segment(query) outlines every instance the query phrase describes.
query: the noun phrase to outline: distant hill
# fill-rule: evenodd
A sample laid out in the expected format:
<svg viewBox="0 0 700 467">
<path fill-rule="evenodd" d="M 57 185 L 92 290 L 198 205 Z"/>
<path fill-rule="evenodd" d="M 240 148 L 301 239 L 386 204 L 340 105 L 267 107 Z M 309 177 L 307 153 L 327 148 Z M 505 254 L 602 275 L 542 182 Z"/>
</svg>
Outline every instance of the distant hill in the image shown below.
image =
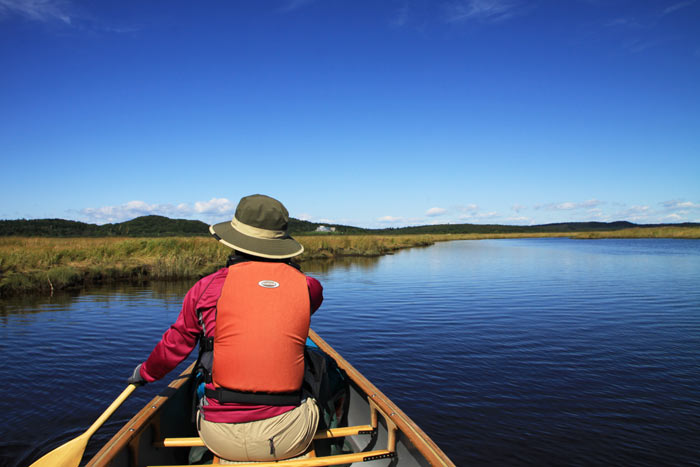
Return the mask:
<svg viewBox="0 0 700 467">
<path fill-rule="evenodd" d="M 125 222 L 100 225 L 62 219 L 8 220 L 0 220 L 0 236 L 78 237 L 99 237 L 118 236 L 141 237 L 186 236 L 209 236 L 209 224 L 196 220 L 174 219 L 162 216 L 149 215 L 139 217 Z M 328 224 L 320 224 L 291 218 L 289 224 L 291 234 L 311 233 Z M 366 233 L 365 229 L 350 226 L 332 225 L 336 233 Z"/>
<path fill-rule="evenodd" d="M 624 221 L 619 221 L 610 223 L 600 222 L 579 222 L 557 223 L 528 226 L 489 224 L 441 224 L 385 229 L 379 231 L 385 233 L 391 231 L 398 234 L 442 234 L 446 233 L 459 234 L 525 233 L 549 233 L 595 231 L 607 231 L 618 230 L 636 227 L 640 227 L 640 225 Z"/>
<path fill-rule="evenodd" d="M 162 216 L 152 215 L 147 216 L 143 216 L 127 221 L 115 224 L 109 224 L 114 235 L 125 236 L 141 236 L 146 237 L 169 236 L 196 236 L 209 235 L 209 227 L 206 223 L 196 220 L 174 219 Z"/>
<path fill-rule="evenodd" d="M 376 230 L 366 230 L 365 233 L 398 234 L 492 234 L 517 233 L 554 233 L 577 232 L 598 232 L 613 231 L 641 227 L 700 227 L 700 223 L 651 224 L 637 224 L 625 221 L 617 221 L 615 222 L 578 222 L 556 223 L 527 226 L 493 224 L 489 225 L 479 224 L 444 224 L 417 226 Z"/>
<path fill-rule="evenodd" d="M 81 222 L 59 219 L 44 219 L 28 220 L 22 219 L 20 220 L 0 220 L 0 236 L 38 236 L 57 237 L 78 236 L 85 237 L 100 236 L 100 226 Z"/>
<path fill-rule="evenodd" d="M 0 236 L 35 236 L 58 237 L 97 237 L 120 236 L 143 237 L 178 236 L 202 236 L 209 235 L 208 225 L 200 221 L 180 219 L 172 219 L 162 216 L 151 215 L 140 217 L 121 223 L 99 225 L 60 219 L 14 220 L 0 220 Z"/>
<path fill-rule="evenodd" d="M 149 215 L 118 223 L 100 225 L 62 219 L 10 220 L 0 220 L 0 236 L 82 237 L 100 237 L 117 236 L 140 237 L 185 236 L 209 236 L 208 224 L 196 220 L 174 219 L 162 216 Z M 667 224 L 636 224 L 624 221 L 610 222 L 575 222 L 546 224 L 533 226 L 464 224 L 442 224 L 380 229 L 368 229 L 337 224 L 322 224 L 291 218 L 289 224 L 290 234 L 326 234 L 330 231 L 337 234 L 439 234 L 452 233 L 456 234 L 473 233 L 479 234 L 502 233 L 545 233 L 599 231 L 611 231 L 637 227 L 660 227 L 665 226 L 688 227 L 699 227 L 699 223 Z"/>
</svg>

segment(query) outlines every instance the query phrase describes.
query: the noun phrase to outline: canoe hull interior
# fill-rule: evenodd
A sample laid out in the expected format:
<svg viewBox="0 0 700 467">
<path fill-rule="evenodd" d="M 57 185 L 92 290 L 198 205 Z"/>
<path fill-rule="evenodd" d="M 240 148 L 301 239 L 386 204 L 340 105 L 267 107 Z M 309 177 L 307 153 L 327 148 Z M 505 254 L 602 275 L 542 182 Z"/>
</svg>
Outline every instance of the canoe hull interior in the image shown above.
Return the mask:
<svg viewBox="0 0 700 467">
<path fill-rule="evenodd" d="M 345 437 L 344 451 L 351 449 L 354 453 L 370 452 L 379 453 L 392 452 L 391 457 L 372 460 L 347 462 L 341 465 L 408 467 L 436 465 L 454 466 L 448 457 L 399 409 L 311 330 L 311 336 L 320 348 L 330 355 L 347 374 L 350 381 L 350 399 L 348 407 L 348 426 L 365 426 L 374 424 L 377 428 L 373 434 L 359 434 Z M 88 467 L 102 466 L 125 467 L 188 465 L 191 451 L 191 447 L 162 447 L 163 439 L 197 437 L 196 427 L 192 421 L 193 387 L 190 367 L 185 371 L 119 430 L 88 463 Z M 315 440 L 315 447 L 319 457 L 327 453 L 333 440 Z M 372 406 L 376 414 L 373 421 Z"/>
<path fill-rule="evenodd" d="M 191 376 L 192 366 L 190 366 L 163 391 L 150 402 L 113 436 L 89 462 L 87 466 L 104 466 L 126 467 L 156 465 L 188 465 L 190 448 L 174 448 L 158 447 L 157 442 L 165 438 L 197 437 L 196 427 L 191 420 L 193 385 Z"/>
</svg>

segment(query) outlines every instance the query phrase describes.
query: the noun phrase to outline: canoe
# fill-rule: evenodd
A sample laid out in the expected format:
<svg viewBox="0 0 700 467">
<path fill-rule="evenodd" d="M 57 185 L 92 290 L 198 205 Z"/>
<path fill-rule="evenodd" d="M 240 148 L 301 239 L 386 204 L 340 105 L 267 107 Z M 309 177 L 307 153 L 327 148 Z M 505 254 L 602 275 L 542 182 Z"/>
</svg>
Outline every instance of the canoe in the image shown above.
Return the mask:
<svg viewBox="0 0 700 467">
<path fill-rule="evenodd" d="M 309 337 L 319 348 L 332 358 L 347 375 L 350 386 L 346 425 L 318 431 L 310 450 L 305 457 L 273 462 L 235 463 L 239 467 L 248 465 L 252 467 L 277 466 L 320 466 L 333 465 L 406 467 L 413 466 L 454 466 L 454 464 L 434 442 L 399 408 L 312 330 Z M 204 450 L 203 445 L 191 420 L 191 410 L 193 385 L 191 375 L 193 364 L 171 382 L 168 387 L 146 405 L 110 439 L 88 463 L 87 467 L 102 466 L 125 467 L 188 465 L 191 449 Z M 329 450 L 330 443 L 342 443 L 343 448 L 340 453 Z M 220 463 L 215 456 L 212 462 Z"/>
</svg>

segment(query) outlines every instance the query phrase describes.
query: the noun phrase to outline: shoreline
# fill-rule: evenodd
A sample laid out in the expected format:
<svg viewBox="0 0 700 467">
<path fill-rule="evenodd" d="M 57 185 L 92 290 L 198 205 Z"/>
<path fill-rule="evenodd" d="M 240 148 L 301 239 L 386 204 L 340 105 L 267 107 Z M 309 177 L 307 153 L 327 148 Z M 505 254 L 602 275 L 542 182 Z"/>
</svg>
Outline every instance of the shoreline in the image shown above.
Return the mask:
<svg viewBox="0 0 700 467">
<path fill-rule="evenodd" d="M 24 294 L 52 295 L 59 291 L 79 290 L 90 286 L 117 283 L 142 283 L 151 281 L 196 280 L 223 267 L 231 250 L 207 237 L 175 237 L 141 238 L 114 237 L 90 238 L 0 237 L 0 298 Z M 663 228 L 640 228 L 602 232 L 470 234 L 371 235 L 326 235 L 294 236 L 306 250 L 294 260 L 303 266 L 306 261 L 353 257 L 378 257 L 408 248 L 426 247 L 443 241 L 521 238 L 553 238 L 566 237 L 575 239 L 646 238 L 667 238 L 700 239 L 700 228 Z"/>
</svg>

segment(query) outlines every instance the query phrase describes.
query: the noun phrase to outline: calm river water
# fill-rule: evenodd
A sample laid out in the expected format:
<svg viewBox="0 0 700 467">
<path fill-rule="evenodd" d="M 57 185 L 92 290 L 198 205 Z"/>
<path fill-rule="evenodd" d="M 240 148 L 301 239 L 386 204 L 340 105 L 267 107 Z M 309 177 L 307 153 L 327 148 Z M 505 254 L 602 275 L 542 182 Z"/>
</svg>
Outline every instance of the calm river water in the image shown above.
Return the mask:
<svg viewBox="0 0 700 467">
<path fill-rule="evenodd" d="M 312 320 L 313 328 L 415 420 L 458 465 L 698 465 L 700 445 L 700 240 L 615 240 L 523 239 L 448 242 L 384 257 L 306 266 L 305 271 L 323 281 L 326 300 Z M 71 296 L 0 301 L 0 350 L 2 354 L 0 397 L 0 465 L 24 466 L 48 450 L 84 432 L 122 389 L 134 366 L 145 358 L 164 330 L 176 319 L 187 284 L 173 283 L 96 289 Z M 90 441 L 88 456 L 164 386 L 164 381 L 140 388 Z"/>
</svg>

